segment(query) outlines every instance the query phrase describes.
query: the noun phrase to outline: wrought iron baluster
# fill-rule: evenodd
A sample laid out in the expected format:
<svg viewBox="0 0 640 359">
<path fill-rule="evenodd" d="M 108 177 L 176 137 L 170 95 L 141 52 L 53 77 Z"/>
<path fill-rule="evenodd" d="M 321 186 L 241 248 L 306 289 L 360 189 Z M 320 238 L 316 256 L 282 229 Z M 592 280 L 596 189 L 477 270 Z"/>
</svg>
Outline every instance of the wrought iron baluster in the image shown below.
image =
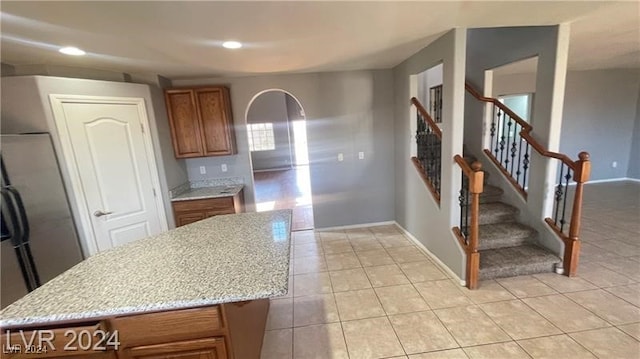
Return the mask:
<svg viewBox="0 0 640 359">
<path fill-rule="evenodd" d="M 469 179 L 465 177 L 466 186 L 465 189 L 465 218 L 465 237 L 468 238 L 469 234 L 468 219 L 469 221 L 469 209 L 470 205 L 469 194 Z"/>
<path fill-rule="evenodd" d="M 434 136 L 434 144 L 435 142 L 434 151 L 434 161 L 435 159 L 434 168 L 434 176 L 433 176 L 435 183 L 436 190 L 440 193 L 440 168 L 441 160 L 440 149 L 442 145 L 442 143 L 439 138 L 438 138 Z"/>
<path fill-rule="evenodd" d="M 564 174 L 564 169 L 565 165 L 562 161 L 560 165 L 559 178 L 558 185 L 557 185 L 555 193 L 555 207 L 554 222 L 557 226 L 558 222 L 558 215 L 560 207 L 560 203 L 562 199 L 564 191 L 563 190 L 563 186 L 562 182 Z"/>
<path fill-rule="evenodd" d="M 561 233 L 563 229 L 566 222 L 565 219 L 566 203 L 567 205 L 568 190 L 569 180 L 570 180 L 572 176 L 571 171 L 571 167 L 570 169 L 567 165 L 567 172 L 565 176 L 564 175 L 565 183 L 565 192 L 563 202 L 562 216 L 560 220 L 561 225 L 560 227 Z"/>
<path fill-rule="evenodd" d="M 510 161 L 509 158 L 509 142 L 511 135 L 512 118 L 509 115 L 507 122 L 506 136 L 505 147 L 506 151 L 504 151 L 502 159 L 502 163 L 504 167 L 504 169 L 508 171 Z M 506 119 L 507 117 L 505 114 L 504 118 Z"/>
<path fill-rule="evenodd" d="M 530 145 L 527 141 L 525 148 L 525 152 L 523 162 L 523 186 L 522 184 L 523 189 L 526 189 L 527 173 L 529 166 L 530 162 L 529 157 L 529 149 Z"/>
<path fill-rule="evenodd" d="M 465 227 L 463 224 L 465 223 L 464 217 L 465 211 L 464 209 L 465 205 L 464 203 L 465 199 L 464 193 L 465 189 L 465 178 L 464 173 L 462 173 L 461 182 L 461 188 L 459 194 L 458 201 L 459 199 L 460 215 L 460 224 L 459 224 L 461 231 L 462 234 L 465 238 L 466 242 Z"/>
<path fill-rule="evenodd" d="M 518 136 L 518 124 L 516 121 L 514 124 L 513 132 L 514 131 L 512 139 L 511 150 L 510 148 L 511 155 L 510 153 L 511 159 L 511 167 L 510 172 L 512 178 L 513 176 L 514 167 L 516 160 L 515 162 L 516 150 L 517 152 L 516 145 L 516 140 Z"/>
<path fill-rule="evenodd" d="M 492 154 L 495 148 L 494 143 L 494 138 L 496 135 L 496 109 L 495 104 L 492 108 L 493 113 L 492 114 L 492 120 L 490 128 L 490 148 Z"/>
<path fill-rule="evenodd" d="M 501 114 L 502 114 L 500 109 L 494 105 L 494 109 L 498 110 L 497 111 L 496 115 L 497 129 L 498 132 L 495 139 L 495 143 L 494 150 L 496 159 L 500 157 L 498 156 L 499 148 L 499 138 L 501 122 Z"/>
<path fill-rule="evenodd" d="M 504 165 L 504 158 L 505 138 L 505 127 L 506 114 L 503 113 L 502 118 L 501 129 L 501 133 L 499 145 L 500 153 L 498 159 L 501 165 Z"/>
<path fill-rule="evenodd" d="M 519 133 L 518 135 L 519 139 L 518 156 L 518 161 L 516 175 L 516 183 L 520 183 L 521 168 L 522 150 L 522 142 L 523 142 L 522 138 Z"/>
</svg>

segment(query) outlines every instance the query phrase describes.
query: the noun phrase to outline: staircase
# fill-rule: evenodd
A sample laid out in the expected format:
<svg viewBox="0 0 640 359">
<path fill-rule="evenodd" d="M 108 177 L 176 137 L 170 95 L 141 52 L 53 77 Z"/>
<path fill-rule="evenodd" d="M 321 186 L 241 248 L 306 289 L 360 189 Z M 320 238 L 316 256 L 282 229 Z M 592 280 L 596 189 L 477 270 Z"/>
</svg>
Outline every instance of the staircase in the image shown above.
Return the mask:
<svg viewBox="0 0 640 359">
<path fill-rule="evenodd" d="M 495 98 L 484 97 L 467 83 L 465 88 L 476 100 L 487 104 L 491 121 L 483 159 L 490 161 L 523 199 L 527 202 L 529 173 L 537 168 L 531 168 L 531 157 L 534 151 L 546 160 L 558 164 L 558 178 L 551 194 L 536 192 L 532 195 L 553 195 L 553 216 L 543 220 L 564 244 L 563 260 L 544 247 L 538 245 L 538 232 L 518 221 L 518 209 L 502 201 L 503 189 L 487 184 L 488 174 L 482 170 L 482 163 L 472 156 L 454 155 L 453 159 L 461 171 L 461 183 L 458 199 L 460 211 L 459 224 L 451 229 L 466 255 L 466 286 L 470 289 L 477 289 L 480 280 L 550 272 L 554 272 L 556 265 L 561 264 L 566 276 L 576 276 L 581 244 L 579 236 L 584 183 L 588 180 L 591 166 L 588 152 L 581 152 L 575 161 L 564 154 L 550 151 L 536 141 L 532 134 L 532 126 Z M 443 132 L 415 96 L 410 102 L 416 109 L 416 139 L 417 155 L 411 159 L 438 206 L 441 204 L 440 187 L 442 164 L 441 151 Z M 570 180 L 575 184 L 571 199 L 568 200 Z M 463 155 L 467 152 L 463 147 Z"/>
<path fill-rule="evenodd" d="M 555 265 L 561 263 L 561 259 L 545 248 L 536 245 L 537 231 L 517 221 L 518 209 L 503 202 L 502 198 L 503 190 L 487 183 L 489 173 L 485 172 L 484 192 L 480 195 L 479 232 L 478 248 L 480 255 L 480 262 L 479 279 L 483 280 L 549 272 L 553 272 Z M 472 156 L 464 156 L 465 161 L 470 164 L 477 159 Z"/>
</svg>

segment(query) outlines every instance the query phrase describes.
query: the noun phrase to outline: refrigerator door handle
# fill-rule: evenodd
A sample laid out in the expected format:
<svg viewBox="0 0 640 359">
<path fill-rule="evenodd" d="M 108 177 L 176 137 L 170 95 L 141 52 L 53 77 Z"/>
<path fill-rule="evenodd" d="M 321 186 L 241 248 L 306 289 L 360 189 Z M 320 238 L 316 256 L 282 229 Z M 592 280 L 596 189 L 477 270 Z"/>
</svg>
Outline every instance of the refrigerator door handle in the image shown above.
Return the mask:
<svg viewBox="0 0 640 359">
<path fill-rule="evenodd" d="M 22 237 L 20 244 L 23 258 L 28 262 L 29 273 L 32 280 L 31 283 L 34 289 L 40 286 L 41 284 L 39 276 L 35 262 L 31 252 L 29 242 L 30 228 L 28 219 L 22 198 L 18 190 L 11 186 L 5 186 L 6 190 L 11 193 L 15 201 L 17 207 L 22 233 Z"/>
<path fill-rule="evenodd" d="M 36 287 L 40 285 L 40 281 L 36 271 L 34 261 L 27 243 L 24 242 L 25 237 L 22 228 L 18 222 L 18 217 L 15 206 L 16 204 L 13 197 L 13 192 L 9 191 L 7 187 L 3 187 L 0 191 L 0 194 L 6 206 L 8 213 L 8 217 L 10 224 L 9 229 L 11 233 L 11 243 L 16 255 L 22 276 L 29 292 L 33 291 Z"/>
<path fill-rule="evenodd" d="M 19 192 L 12 186 L 6 186 L 5 189 L 11 193 L 15 201 L 17 208 L 17 212 L 19 216 L 20 224 L 22 230 L 22 234 L 21 243 L 28 242 L 30 233 L 29 222 L 27 217 L 26 212 L 22 198 Z"/>
<path fill-rule="evenodd" d="M 24 239 L 24 235 L 22 231 L 22 227 L 19 225 L 17 212 L 15 207 L 15 203 L 12 197 L 12 194 L 8 191 L 7 187 L 3 187 L 0 191 L 0 194 L 6 207 L 8 216 L 8 221 L 10 225 L 8 228 L 11 234 L 11 242 L 14 248 L 20 245 Z"/>
</svg>

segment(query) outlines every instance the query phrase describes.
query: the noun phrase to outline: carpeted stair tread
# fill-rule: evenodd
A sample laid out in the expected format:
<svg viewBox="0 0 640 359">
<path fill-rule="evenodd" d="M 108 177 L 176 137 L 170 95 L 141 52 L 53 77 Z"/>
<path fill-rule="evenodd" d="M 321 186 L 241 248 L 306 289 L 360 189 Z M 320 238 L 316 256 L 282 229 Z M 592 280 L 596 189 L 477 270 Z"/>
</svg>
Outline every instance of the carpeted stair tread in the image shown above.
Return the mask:
<svg viewBox="0 0 640 359">
<path fill-rule="evenodd" d="M 484 184 L 483 191 L 480 196 L 480 203 L 487 203 L 496 202 L 500 201 L 501 197 L 504 192 L 501 188 L 492 185 Z M 485 171 L 485 176 L 487 173 Z"/>
<path fill-rule="evenodd" d="M 527 226 L 517 222 L 508 222 L 506 223 L 501 223 L 481 225 L 479 227 L 479 250 L 493 249 L 500 248 L 518 246 L 531 242 L 537 233 L 533 228 Z"/>
<path fill-rule="evenodd" d="M 515 217 L 518 212 L 517 208 L 511 206 L 501 202 L 494 202 L 490 203 L 480 203 L 479 225 L 510 222 L 514 222 L 516 218 Z"/>
<path fill-rule="evenodd" d="M 480 279 L 484 280 L 488 279 L 519 276 L 540 273 L 553 272 L 555 264 L 560 263 L 562 260 L 549 251 L 545 249 L 532 244 L 526 244 L 519 246 L 486 250 L 480 251 Z"/>
</svg>

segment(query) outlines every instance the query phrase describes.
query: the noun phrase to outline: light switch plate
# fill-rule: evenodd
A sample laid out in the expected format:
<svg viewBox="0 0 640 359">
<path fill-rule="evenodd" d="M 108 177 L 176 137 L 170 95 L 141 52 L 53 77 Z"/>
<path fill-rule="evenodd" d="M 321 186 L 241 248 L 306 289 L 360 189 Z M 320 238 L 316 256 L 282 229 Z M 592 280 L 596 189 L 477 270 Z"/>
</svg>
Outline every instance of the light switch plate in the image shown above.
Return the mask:
<svg viewBox="0 0 640 359">
<path fill-rule="evenodd" d="M 227 172 L 228 169 L 226 164 L 222 164 L 221 167 L 222 172 Z"/>
<path fill-rule="evenodd" d="M 362 151 L 358 153 L 358 158 L 361 160 L 365 159 L 364 158 L 364 151 L 363 153 Z"/>
<path fill-rule="evenodd" d="M 204 166 L 200 166 L 200 168 L 199 166 L 200 174 L 206 174 L 206 167 Z"/>
<path fill-rule="evenodd" d="M 339 153 L 338 156 L 338 161 L 341 162 L 344 160 L 344 156 L 343 153 Z"/>
</svg>

